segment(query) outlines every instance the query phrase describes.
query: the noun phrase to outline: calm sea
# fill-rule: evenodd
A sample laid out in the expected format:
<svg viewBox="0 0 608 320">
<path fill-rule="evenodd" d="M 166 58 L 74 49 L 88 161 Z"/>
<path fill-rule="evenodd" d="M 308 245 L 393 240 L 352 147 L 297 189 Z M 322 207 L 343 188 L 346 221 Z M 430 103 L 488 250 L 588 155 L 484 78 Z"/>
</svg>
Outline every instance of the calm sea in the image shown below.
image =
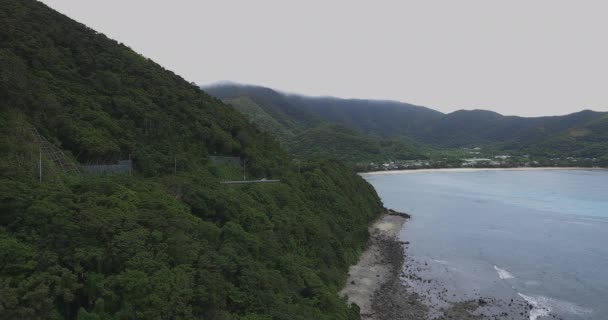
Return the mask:
<svg viewBox="0 0 608 320">
<path fill-rule="evenodd" d="M 505 302 L 524 300 L 533 306 L 524 317 L 531 319 L 547 319 L 556 316 L 566 319 L 608 319 L 608 170 L 533 170 L 523 171 L 419 172 L 363 175 L 375 188 L 387 207 L 411 213 L 413 217 L 403 228 L 401 238 L 411 242 L 407 251 L 410 265 L 425 266 L 419 270 L 423 277 L 433 278 L 433 284 L 421 289 L 428 292 L 436 290 L 447 299 L 455 301 L 482 296 L 495 298 Z"/>
</svg>

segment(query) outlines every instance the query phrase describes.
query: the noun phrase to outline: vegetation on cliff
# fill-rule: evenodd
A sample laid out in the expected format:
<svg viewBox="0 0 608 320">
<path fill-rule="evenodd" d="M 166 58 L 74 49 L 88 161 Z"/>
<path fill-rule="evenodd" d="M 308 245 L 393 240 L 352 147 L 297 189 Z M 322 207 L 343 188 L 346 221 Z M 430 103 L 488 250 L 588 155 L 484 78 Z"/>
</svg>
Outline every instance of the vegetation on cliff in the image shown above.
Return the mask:
<svg viewBox="0 0 608 320">
<path fill-rule="evenodd" d="M 239 112 L 203 92 L 199 88 L 126 47 L 32 0 L 2 0 L 0 7 L 0 229 L 0 319 L 358 319 L 358 308 L 348 306 L 337 294 L 344 281 L 348 266 L 356 261 L 367 240 L 367 225 L 381 210 L 381 204 L 373 188 L 347 168 L 333 161 L 292 162 L 273 139 L 249 123 Z M 43 176 L 39 182 L 39 145 L 32 128 L 65 153 L 66 160 L 76 163 L 112 163 L 130 156 L 136 166 L 132 175 L 67 175 L 52 161 L 42 156 Z M 251 176 L 281 179 L 281 183 L 239 186 L 221 185 L 224 169 L 208 162 L 208 155 L 237 156 L 247 160 L 246 169 Z"/>
</svg>

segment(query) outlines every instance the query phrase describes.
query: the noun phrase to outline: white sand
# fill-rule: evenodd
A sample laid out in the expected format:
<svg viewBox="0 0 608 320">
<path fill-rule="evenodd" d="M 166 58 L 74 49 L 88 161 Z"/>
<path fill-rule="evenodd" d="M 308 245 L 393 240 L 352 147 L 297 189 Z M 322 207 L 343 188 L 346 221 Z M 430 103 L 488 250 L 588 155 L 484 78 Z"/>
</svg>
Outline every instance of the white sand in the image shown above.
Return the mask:
<svg viewBox="0 0 608 320">
<path fill-rule="evenodd" d="M 399 174 L 406 174 L 428 172 L 463 172 L 486 171 L 523 171 L 546 170 L 608 170 L 608 169 L 604 168 L 594 168 L 572 167 L 518 167 L 516 168 L 452 168 L 430 169 L 416 169 L 394 170 L 368 172 L 358 173 L 362 176 L 371 175 Z"/>
</svg>

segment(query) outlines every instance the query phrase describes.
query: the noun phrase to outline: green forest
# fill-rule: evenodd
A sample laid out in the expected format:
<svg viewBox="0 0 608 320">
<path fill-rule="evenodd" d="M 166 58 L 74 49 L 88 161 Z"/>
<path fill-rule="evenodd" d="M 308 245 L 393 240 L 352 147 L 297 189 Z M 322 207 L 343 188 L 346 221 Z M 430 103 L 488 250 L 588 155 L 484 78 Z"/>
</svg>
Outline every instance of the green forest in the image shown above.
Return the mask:
<svg viewBox="0 0 608 320">
<path fill-rule="evenodd" d="M 337 293 L 344 283 L 348 266 L 356 262 L 368 239 L 367 225 L 384 209 L 373 188 L 349 168 L 336 161 L 316 160 L 295 163 L 270 135 L 259 130 L 235 109 L 203 92 L 199 88 L 127 47 L 33 0 L 0 0 L 0 265 L 0 319 L 77 319 L 81 320 L 154 319 L 359 319 L 358 307 L 348 305 Z M 65 160 L 77 164 L 110 164 L 132 158 L 135 170 L 129 175 L 92 175 L 66 174 L 55 162 L 42 155 L 33 128 L 65 155 Z M 246 158 L 246 170 L 251 177 L 280 179 L 281 183 L 252 185 L 221 185 L 230 169 L 209 163 L 211 154 Z"/>
<path fill-rule="evenodd" d="M 273 136 L 292 157 L 305 160 L 314 159 L 337 159 L 349 164 L 364 161 L 383 161 L 387 159 L 405 160 L 410 159 L 425 159 L 429 149 L 404 137 L 397 138 L 383 138 L 373 134 L 365 134 L 358 130 L 324 118 L 306 110 L 292 101 L 293 97 L 285 96 L 270 89 L 256 87 L 228 86 L 204 88 L 212 94 L 222 99 L 246 116 L 259 129 Z"/>
<path fill-rule="evenodd" d="M 203 88 L 213 95 L 222 99 L 244 114 L 262 130 L 275 136 L 292 156 L 307 159 L 323 156 L 337 158 L 350 163 L 362 162 L 438 158 L 444 155 L 461 153 L 463 148 L 479 147 L 499 153 L 532 155 L 536 158 L 595 158 L 604 166 L 608 166 L 608 113 L 586 110 L 561 116 L 532 117 L 504 116 L 488 110 L 460 110 L 446 114 L 428 108 L 395 101 L 344 99 L 329 97 L 310 97 L 284 93 L 258 86 L 234 84 L 220 84 Z"/>
</svg>

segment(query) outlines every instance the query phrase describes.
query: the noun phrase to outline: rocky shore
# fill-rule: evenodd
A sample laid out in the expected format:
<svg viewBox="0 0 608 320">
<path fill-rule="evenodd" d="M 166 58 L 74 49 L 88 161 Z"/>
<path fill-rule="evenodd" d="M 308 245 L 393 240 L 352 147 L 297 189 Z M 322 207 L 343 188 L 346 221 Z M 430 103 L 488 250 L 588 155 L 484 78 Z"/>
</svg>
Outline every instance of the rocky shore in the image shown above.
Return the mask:
<svg viewBox="0 0 608 320">
<path fill-rule="evenodd" d="M 415 279 L 407 283 L 418 283 L 430 284 L 433 279 L 422 279 L 416 273 L 416 267 L 408 266 L 404 269 L 405 257 L 405 251 L 410 243 L 399 241 L 399 234 L 404 223 L 411 217 L 407 214 L 388 209 L 385 213 L 369 227 L 370 237 L 367 249 L 362 255 L 357 265 L 351 266 L 346 286 L 341 290 L 341 295 L 347 298 L 348 302 L 359 306 L 362 320 L 410 320 L 435 319 L 442 320 L 453 319 L 466 320 L 489 319 L 528 319 L 528 310 L 532 307 L 525 303 L 509 302 L 509 307 L 518 304 L 516 312 L 503 312 L 504 308 L 497 308 L 497 302 L 487 298 L 480 298 L 472 300 L 457 302 L 449 302 L 444 295 L 446 291 L 440 290 L 425 290 L 424 296 L 420 296 L 405 283 L 405 279 Z M 433 296 L 430 300 L 439 302 L 429 308 L 429 294 Z"/>
<path fill-rule="evenodd" d="M 347 297 L 349 303 L 353 303 L 359 306 L 362 320 L 375 319 L 403 319 L 390 317 L 398 312 L 393 304 L 398 304 L 404 301 L 411 301 L 415 303 L 416 309 L 425 312 L 425 307 L 414 298 L 409 300 L 402 297 L 408 293 L 399 288 L 399 274 L 404 261 L 403 248 L 397 237 L 403 225 L 410 216 L 406 214 L 402 214 L 392 210 L 387 210 L 382 216 L 369 227 L 370 238 L 367 249 L 362 255 L 357 265 L 351 266 L 347 283 L 341 294 Z M 409 318 L 413 320 L 422 318 Z"/>
</svg>

